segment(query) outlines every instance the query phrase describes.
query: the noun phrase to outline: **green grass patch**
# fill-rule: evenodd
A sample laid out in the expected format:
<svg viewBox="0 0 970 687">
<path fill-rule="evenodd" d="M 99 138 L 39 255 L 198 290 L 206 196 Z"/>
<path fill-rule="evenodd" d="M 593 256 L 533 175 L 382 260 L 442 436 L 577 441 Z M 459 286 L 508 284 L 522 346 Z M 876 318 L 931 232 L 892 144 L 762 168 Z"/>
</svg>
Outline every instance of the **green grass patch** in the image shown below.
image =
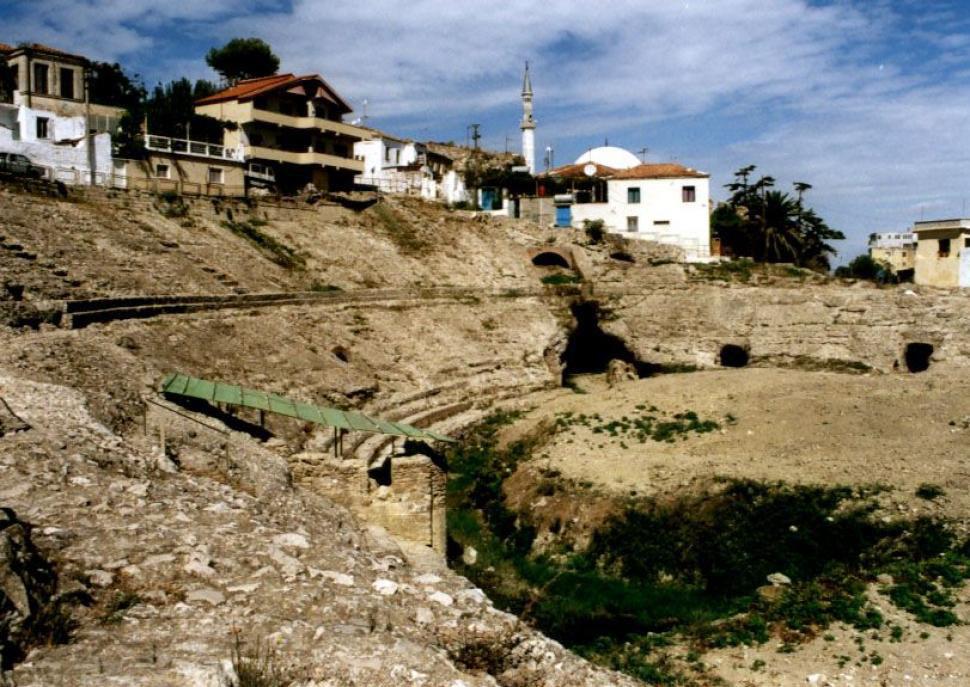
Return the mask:
<svg viewBox="0 0 970 687">
<path fill-rule="evenodd" d="M 711 648 L 762 643 L 780 635 L 788 652 L 837 621 L 862 630 L 879 630 L 886 624 L 881 613 L 868 602 L 865 591 L 880 573 L 893 575 L 893 584 L 882 590 L 892 603 L 923 623 L 940 626 L 956 624 L 954 592 L 970 577 L 970 545 L 958 543 L 946 523 L 927 518 L 887 521 L 877 515 L 876 495 L 885 489 L 795 485 L 745 480 L 721 480 L 702 490 L 663 498 L 626 498 L 624 507 L 598 527 L 585 550 L 575 550 L 565 541 L 541 554 L 532 552 L 538 530 L 525 513 L 514 512 L 505 501 L 503 483 L 535 449 L 537 439 L 497 447 L 498 428 L 516 419 L 511 415 L 492 416 L 449 452 L 448 517 L 451 564 L 485 590 L 500 607 L 514 613 L 591 660 L 661 685 L 691 684 L 692 677 L 676 668 L 663 647 L 673 641 L 686 641 L 697 654 Z M 699 432 L 706 422 L 688 411 L 662 421 L 656 408 L 641 404 L 637 418 L 653 417 L 648 430 L 631 417 L 607 421 L 597 415 L 558 415 L 559 429 L 579 424 L 625 437 L 644 435 L 644 440 L 668 441 L 663 422 L 677 422 L 678 432 Z M 535 493 L 557 498 L 569 486 L 552 471 L 543 471 Z M 786 574 L 793 583 L 772 594 L 758 592 L 775 571 Z M 472 545 L 479 553 L 475 566 L 464 566 L 459 553 Z"/>
<path fill-rule="evenodd" d="M 650 440 L 661 442 L 674 443 L 678 438 L 685 439 L 691 434 L 706 434 L 720 429 L 720 424 L 713 420 L 703 420 L 693 411 L 686 411 L 669 416 L 655 407 L 637 406 L 638 413 L 616 419 L 604 420 L 600 414 L 578 414 L 571 411 L 556 413 L 555 427 L 560 432 L 577 425 L 587 427 L 595 434 L 605 434 L 614 439 L 628 439 L 644 443 Z"/>
<path fill-rule="evenodd" d="M 569 285 L 581 283 L 583 279 L 578 275 L 560 272 L 544 276 L 540 280 L 542 284 L 558 286 L 559 285 Z"/>
<path fill-rule="evenodd" d="M 430 248 L 430 243 L 421 237 L 415 227 L 406 219 L 401 216 L 395 209 L 385 202 L 378 202 L 369 209 L 374 216 L 385 233 L 398 247 L 403 253 L 421 253 Z"/>
<path fill-rule="evenodd" d="M 254 218 L 247 220 L 239 221 L 227 220 L 222 222 L 222 226 L 248 241 L 267 254 L 273 262 L 287 269 L 304 269 L 306 260 L 296 251 L 282 243 L 270 235 L 262 231 L 260 227 L 265 225 L 267 221 Z"/>
</svg>

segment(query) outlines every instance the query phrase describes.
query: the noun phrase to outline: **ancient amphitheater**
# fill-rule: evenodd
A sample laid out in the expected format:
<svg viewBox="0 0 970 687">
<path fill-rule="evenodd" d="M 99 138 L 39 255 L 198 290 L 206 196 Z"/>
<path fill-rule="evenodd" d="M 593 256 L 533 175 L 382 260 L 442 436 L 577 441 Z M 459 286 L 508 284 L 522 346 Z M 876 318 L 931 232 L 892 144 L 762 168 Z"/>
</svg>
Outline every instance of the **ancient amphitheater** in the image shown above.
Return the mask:
<svg viewBox="0 0 970 687">
<path fill-rule="evenodd" d="M 480 218 L 408 200 L 386 200 L 360 211 L 329 201 L 282 206 L 90 193 L 56 198 L 0 187 L 0 491 L 9 522 L 37 565 L 2 587 L 10 600 L 3 618 L 20 632 L 55 594 L 68 642 L 37 646 L 12 640 L 2 659 L 16 685 L 239 685 L 232 655 L 242 638 L 268 654 L 293 685 L 637 685 L 635 679 L 592 665 L 493 605 L 481 590 L 445 566 L 445 473 L 435 449 L 376 434 L 352 433 L 335 445 L 333 433 L 279 416 L 268 416 L 261 440 L 250 415 L 196 412 L 158 394 L 159 382 L 171 370 L 257 388 L 315 404 L 348 408 L 458 437 L 500 408 L 530 411 L 506 438 L 527 434 L 560 412 L 611 411 L 643 401 L 738 418 L 726 431 L 640 456 L 583 435 L 579 444 L 552 441 L 542 459 L 568 478 L 597 484 L 603 492 L 662 493 L 719 473 L 759 478 L 903 484 L 891 507 L 945 514 L 959 524 L 970 522 L 966 418 L 970 418 L 970 297 L 962 293 L 838 282 L 793 268 L 733 270 L 684 266 L 660 246 L 589 243 L 583 233 Z M 915 645 L 893 644 L 894 659 L 839 675 L 831 649 L 821 638 L 794 654 L 778 655 L 770 646 L 713 651 L 703 679 L 794 686 L 825 673 L 833 684 L 959 684 L 970 679 L 968 657 L 958 655 L 970 635 L 959 625 Z M 616 359 L 645 376 L 608 386 L 601 376 Z M 950 496 L 937 502 L 910 498 L 911 486 L 939 482 Z M 518 504 L 542 522 L 542 503 Z M 585 395 L 563 386 L 565 375 L 574 375 Z M 553 272 L 576 277 L 553 284 Z"/>
</svg>

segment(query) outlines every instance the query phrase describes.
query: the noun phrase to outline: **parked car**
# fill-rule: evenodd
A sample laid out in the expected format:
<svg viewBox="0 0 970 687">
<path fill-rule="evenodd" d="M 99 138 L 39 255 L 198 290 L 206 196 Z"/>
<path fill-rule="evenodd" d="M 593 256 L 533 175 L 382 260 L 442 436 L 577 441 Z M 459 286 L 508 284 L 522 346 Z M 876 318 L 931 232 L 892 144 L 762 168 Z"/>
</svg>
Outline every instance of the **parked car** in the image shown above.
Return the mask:
<svg viewBox="0 0 970 687">
<path fill-rule="evenodd" d="M 46 171 L 44 167 L 34 164 L 27 156 L 16 153 L 0 152 L 0 172 L 4 172 L 21 176 L 40 179 L 46 175 Z"/>
</svg>

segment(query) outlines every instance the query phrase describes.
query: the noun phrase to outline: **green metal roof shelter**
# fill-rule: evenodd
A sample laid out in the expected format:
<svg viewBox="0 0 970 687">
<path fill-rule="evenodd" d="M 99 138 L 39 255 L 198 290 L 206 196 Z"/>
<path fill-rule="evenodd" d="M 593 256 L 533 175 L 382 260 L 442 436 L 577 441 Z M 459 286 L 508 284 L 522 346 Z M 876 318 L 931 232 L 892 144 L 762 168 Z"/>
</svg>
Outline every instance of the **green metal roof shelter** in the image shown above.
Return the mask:
<svg viewBox="0 0 970 687">
<path fill-rule="evenodd" d="M 299 402 L 274 394 L 233 385 L 196 378 L 179 373 L 171 373 L 162 381 L 161 392 L 166 395 L 179 396 L 250 408 L 334 428 L 336 430 L 369 432 L 420 440 L 430 440 L 456 443 L 455 439 L 432 431 L 421 429 L 405 423 L 393 422 L 370 417 L 364 414 Z"/>
</svg>

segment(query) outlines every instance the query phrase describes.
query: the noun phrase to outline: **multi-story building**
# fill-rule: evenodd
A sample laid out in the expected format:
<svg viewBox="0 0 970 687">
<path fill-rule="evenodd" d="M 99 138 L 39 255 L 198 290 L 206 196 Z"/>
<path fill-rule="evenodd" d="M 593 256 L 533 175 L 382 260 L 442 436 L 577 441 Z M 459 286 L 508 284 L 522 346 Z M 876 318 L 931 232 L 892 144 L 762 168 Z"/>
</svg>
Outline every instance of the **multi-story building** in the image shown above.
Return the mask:
<svg viewBox="0 0 970 687">
<path fill-rule="evenodd" d="M 250 169 L 273 168 L 276 181 L 281 190 L 294 191 L 310 185 L 323 190 L 351 189 L 355 176 L 364 172 L 364 162 L 354 158 L 353 145 L 369 135 L 368 131 L 341 121 L 352 109 L 319 75 L 297 76 L 290 74 L 278 74 L 272 76 L 243 80 L 232 86 L 196 102 L 195 112 L 236 125 L 225 130 L 224 144 L 227 149 L 241 149 Z"/>
<path fill-rule="evenodd" d="M 914 232 L 872 233 L 869 238 L 869 254 L 872 259 L 887 266 L 893 274 L 903 278 L 912 277 L 915 266 L 917 243 L 917 236 Z"/>
<path fill-rule="evenodd" d="M 85 57 L 38 44 L 25 44 L 15 47 L 0 43 L 0 63 L 7 68 L 12 88 L 0 89 L 0 146 L 5 151 L 25 154 L 37 164 L 50 168 L 49 176 L 70 183 L 104 183 L 111 170 L 111 135 L 116 129 L 125 110 L 121 108 L 90 102 L 87 77 L 90 64 Z"/>
</svg>

